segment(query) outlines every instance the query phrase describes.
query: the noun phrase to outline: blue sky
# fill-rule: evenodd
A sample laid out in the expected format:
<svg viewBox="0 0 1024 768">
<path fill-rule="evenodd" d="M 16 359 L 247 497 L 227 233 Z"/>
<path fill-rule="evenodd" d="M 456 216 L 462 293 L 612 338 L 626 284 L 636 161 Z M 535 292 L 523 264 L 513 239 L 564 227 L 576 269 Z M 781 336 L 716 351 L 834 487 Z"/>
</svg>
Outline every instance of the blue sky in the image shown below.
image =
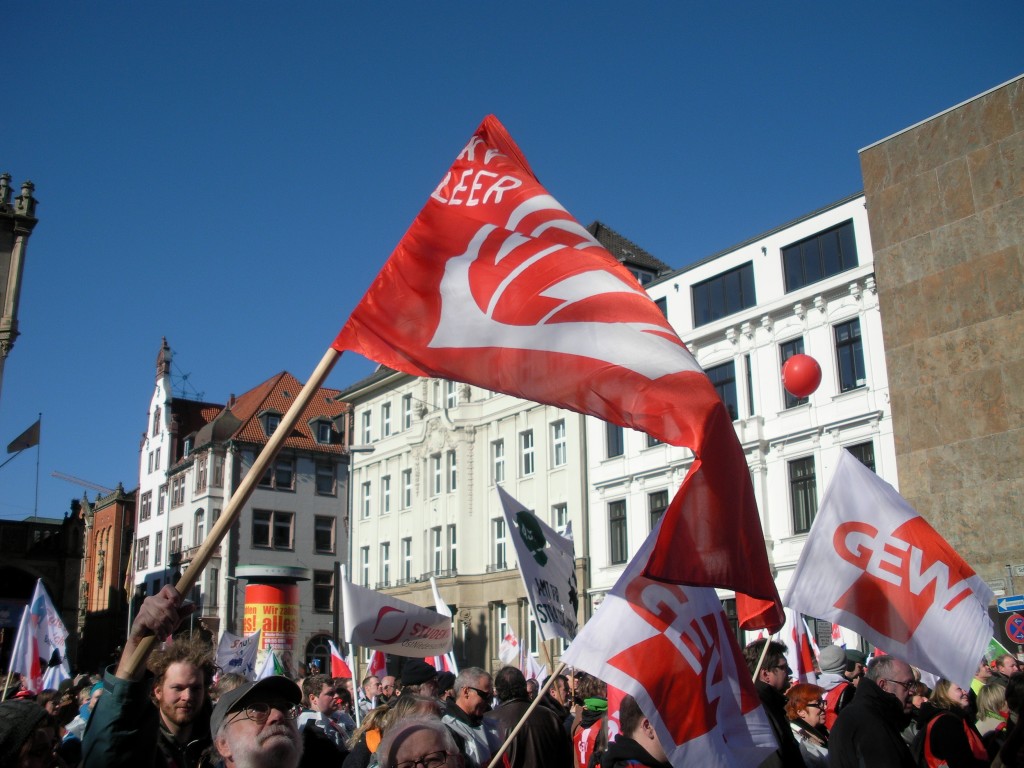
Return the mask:
<svg viewBox="0 0 1024 768">
<path fill-rule="evenodd" d="M 111 3 L 7 3 L 3 9 L 4 105 L 0 120 L 0 170 L 36 183 L 39 223 L 30 241 L 19 320 L 22 333 L 8 361 L 0 397 L 0 445 L 5 445 L 43 413 L 39 466 L 38 514 L 60 517 L 83 489 L 50 477 L 55 470 L 108 487 L 133 487 L 161 336 L 167 336 L 192 393 L 219 403 L 285 369 L 305 381 L 386 258 L 483 116 L 493 112 L 503 121 L 550 192 L 584 224 L 597 218 L 678 268 L 862 189 L 857 150 L 1021 74 L 1024 6 L 1017 0 L 831 3 L 453 3 L 239 2 Z M 19 519 L 34 512 L 37 456 L 33 448 L 0 469 L 0 518 Z M 327 383 L 344 387 L 373 370 L 370 362 L 346 355 Z"/>
</svg>

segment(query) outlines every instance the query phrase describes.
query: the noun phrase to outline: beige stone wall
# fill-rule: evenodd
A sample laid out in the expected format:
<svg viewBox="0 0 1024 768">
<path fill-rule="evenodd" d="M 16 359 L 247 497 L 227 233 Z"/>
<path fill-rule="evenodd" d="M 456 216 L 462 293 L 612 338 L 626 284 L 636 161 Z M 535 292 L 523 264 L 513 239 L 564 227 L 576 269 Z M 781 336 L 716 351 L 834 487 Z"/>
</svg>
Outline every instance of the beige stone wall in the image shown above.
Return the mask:
<svg viewBox="0 0 1024 768">
<path fill-rule="evenodd" d="M 861 161 L 874 251 L 892 401 L 899 480 L 902 495 L 944 535 L 988 581 L 1006 578 L 1005 564 L 1024 564 L 1024 274 L 1024 81 L 1022 77 L 861 151 Z M 1024 590 L 1024 577 L 1006 589 Z"/>
</svg>

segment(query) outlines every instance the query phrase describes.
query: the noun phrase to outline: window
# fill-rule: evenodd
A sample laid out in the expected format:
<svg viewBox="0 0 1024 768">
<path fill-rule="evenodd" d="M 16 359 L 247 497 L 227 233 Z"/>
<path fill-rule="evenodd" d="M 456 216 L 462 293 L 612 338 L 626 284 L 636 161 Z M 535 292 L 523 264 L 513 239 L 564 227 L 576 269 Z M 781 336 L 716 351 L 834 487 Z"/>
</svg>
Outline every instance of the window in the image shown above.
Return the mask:
<svg viewBox="0 0 1024 768">
<path fill-rule="evenodd" d="M 655 299 L 654 302 L 657 307 L 666 318 L 668 317 L 667 298 L 661 297 L 662 298 Z"/>
<path fill-rule="evenodd" d="M 508 612 L 507 605 L 498 602 L 495 607 L 495 625 L 498 636 L 493 647 L 499 647 L 502 640 L 510 634 L 510 628 L 508 620 Z"/>
<path fill-rule="evenodd" d="M 261 487 L 279 490 L 294 490 L 295 462 L 292 457 L 277 457 L 272 466 L 267 468 L 259 483 Z"/>
<path fill-rule="evenodd" d="M 314 548 L 316 553 L 321 554 L 334 554 L 336 545 L 335 530 L 336 532 L 336 522 L 335 518 L 328 516 L 315 516 L 314 525 Z"/>
<path fill-rule="evenodd" d="M 842 393 L 865 386 L 866 380 L 863 351 L 859 319 L 855 319 L 848 322 L 836 325 L 834 329 L 839 380 L 839 388 Z"/>
<path fill-rule="evenodd" d="M 791 503 L 793 518 L 793 529 L 796 534 L 805 533 L 809 531 L 817 509 L 817 501 L 814 457 L 810 456 L 789 462 L 789 474 Z"/>
<path fill-rule="evenodd" d="M 784 365 L 786 361 L 792 356 L 796 354 L 803 354 L 804 350 L 803 338 L 799 337 L 780 345 L 780 362 Z M 809 397 L 798 398 L 784 390 L 785 407 L 787 409 L 803 405 L 809 402 Z"/>
<path fill-rule="evenodd" d="M 252 546 L 256 548 L 268 548 L 278 550 L 293 550 L 293 535 L 294 513 L 277 511 L 261 510 L 253 510 Z"/>
<path fill-rule="evenodd" d="M 552 505 L 552 521 L 554 529 L 560 534 L 565 534 L 568 524 L 568 514 L 567 503 L 562 503 Z"/>
<path fill-rule="evenodd" d="M 492 520 L 494 548 L 493 570 L 503 570 L 507 568 L 507 562 L 506 557 L 507 551 L 506 522 L 503 516 Z"/>
<path fill-rule="evenodd" d="M 157 515 L 163 514 L 166 505 L 167 489 L 167 485 L 165 484 L 158 487 L 157 506 Z"/>
<path fill-rule="evenodd" d="M 529 653 L 533 656 L 537 656 L 539 652 L 539 642 L 537 624 L 532 608 L 527 602 L 528 618 L 528 643 L 527 645 Z"/>
<path fill-rule="evenodd" d="M 857 460 L 872 471 L 876 471 L 875 464 L 875 459 L 873 446 L 873 442 L 869 441 L 864 443 L 848 446 L 844 446 Z"/>
<path fill-rule="evenodd" d="M 211 608 L 216 608 L 219 604 L 219 569 L 210 567 L 207 584 L 207 605 Z"/>
<path fill-rule="evenodd" d="M 162 562 L 163 534 L 162 530 L 155 533 L 154 562 L 154 566 L 160 566 Z"/>
<path fill-rule="evenodd" d="M 332 442 L 332 426 L 330 421 L 316 421 L 316 443 L 327 445 Z"/>
<path fill-rule="evenodd" d="M 447 536 L 448 556 L 447 569 L 450 575 L 454 575 L 457 570 L 457 536 L 456 525 L 452 524 L 447 526 Z"/>
<path fill-rule="evenodd" d="M 618 564 L 625 563 L 628 559 L 628 547 L 626 517 L 626 500 L 617 500 L 609 503 L 608 508 L 610 551 L 610 564 Z"/>
<path fill-rule="evenodd" d="M 366 519 L 371 516 L 372 506 L 372 496 L 371 483 L 368 481 L 362 483 L 361 487 L 362 509 L 362 518 Z"/>
<path fill-rule="evenodd" d="M 430 530 L 430 534 L 432 555 L 432 571 L 435 575 L 440 574 L 442 567 L 443 550 L 442 541 L 442 531 L 441 527 L 435 527 Z"/>
<path fill-rule="evenodd" d="M 442 485 L 442 463 L 440 454 L 435 454 L 430 457 L 431 467 L 431 491 L 432 495 L 436 495 L 440 494 Z"/>
<path fill-rule="evenodd" d="M 196 494 L 206 490 L 206 485 L 208 478 L 209 463 L 211 454 L 206 453 L 196 457 L 195 471 L 196 481 Z"/>
<path fill-rule="evenodd" d="M 383 476 L 381 479 L 381 514 L 389 514 L 391 511 L 391 480 L 390 476 Z"/>
<path fill-rule="evenodd" d="M 452 492 L 456 491 L 458 486 L 457 459 L 457 455 L 455 450 L 447 451 L 447 464 L 448 486 L 448 492 Z"/>
<path fill-rule="evenodd" d="M 458 403 L 458 396 L 457 383 L 453 381 L 445 381 L 445 407 L 449 409 L 457 407 Z"/>
<path fill-rule="evenodd" d="M 622 427 L 616 424 L 606 423 L 606 452 L 607 458 L 612 458 L 624 455 L 624 431 Z"/>
<path fill-rule="evenodd" d="M 789 292 L 858 266 L 858 259 L 852 219 L 830 229 L 781 249 L 785 277 L 786 291 Z"/>
<path fill-rule="evenodd" d="M 183 525 L 178 525 L 170 528 L 168 532 L 168 555 L 182 552 L 183 540 Z"/>
<path fill-rule="evenodd" d="M 360 548 L 360 585 L 369 589 L 369 546 L 364 546 Z"/>
<path fill-rule="evenodd" d="M 647 434 L 646 437 L 646 447 L 651 448 L 662 444 L 662 441 L 653 435 Z"/>
<path fill-rule="evenodd" d="M 402 397 L 402 429 L 407 430 L 411 428 L 413 415 L 412 402 L 413 399 L 411 394 L 407 394 Z"/>
<path fill-rule="evenodd" d="M 171 508 L 175 508 L 184 504 L 185 498 L 185 479 L 183 475 L 179 475 L 171 479 L 171 500 L 170 504 Z"/>
<path fill-rule="evenodd" d="M 151 434 L 155 438 L 159 433 L 161 417 L 161 406 L 156 406 L 153 412 Z"/>
<path fill-rule="evenodd" d="M 412 579 L 412 553 L 411 551 L 412 541 L 411 537 L 401 539 L 402 573 L 402 579 L 403 583 L 409 583 Z"/>
<path fill-rule="evenodd" d="M 730 361 L 707 369 L 706 373 L 729 413 L 730 419 L 734 421 L 738 419 L 738 402 L 734 361 Z"/>
<path fill-rule="evenodd" d="M 158 446 L 155 451 L 154 456 L 154 470 L 159 471 L 161 468 L 161 450 Z"/>
<path fill-rule="evenodd" d="M 139 518 L 140 522 L 143 521 L 149 520 L 151 516 L 152 498 L 152 492 L 146 492 L 140 497 Z"/>
<path fill-rule="evenodd" d="M 315 477 L 316 493 L 319 495 L 332 496 L 336 496 L 336 467 L 333 463 L 327 462 L 317 462 L 315 470 Z"/>
<path fill-rule="evenodd" d="M 264 426 L 264 431 L 267 437 L 271 437 L 280 425 L 281 419 L 280 414 L 274 413 L 266 413 L 263 418 Z"/>
<path fill-rule="evenodd" d="M 391 402 L 386 402 L 381 405 L 381 433 L 382 437 L 387 437 L 391 435 Z"/>
<path fill-rule="evenodd" d="M 407 509 L 412 506 L 412 469 L 406 469 L 402 471 L 402 506 Z"/>
<path fill-rule="evenodd" d="M 201 545 L 205 537 L 205 511 L 201 508 L 194 513 L 193 536 L 193 546 L 197 546 Z"/>
<path fill-rule="evenodd" d="M 386 588 L 390 586 L 390 542 L 382 542 L 380 545 L 380 581 L 379 588 Z"/>
<path fill-rule="evenodd" d="M 146 570 L 149 566 L 149 538 L 148 536 L 138 540 L 137 544 L 136 563 L 136 571 Z"/>
<path fill-rule="evenodd" d="M 191 435 L 183 440 L 183 446 L 182 457 L 188 457 L 192 453 L 194 440 L 195 439 Z"/>
<path fill-rule="evenodd" d="M 754 273 L 752 261 L 697 284 L 691 290 L 695 326 L 700 326 L 755 305 L 756 301 L 754 282 Z"/>
<path fill-rule="evenodd" d="M 313 574 L 313 607 L 315 612 L 322 613 L 329 613 L 333 612 L 334 599 L 334 575 L 333 571 L 324 571 L 316 570 Z"/>
<path fill-rule="evenodd" d="M 756 415 L 754 396 L 751 356 L 749 353 L 744 356 L 744 365 L 746 380 L 746 388 L 748 404 L 748 414 L 752 416 Z"/>
<path fill-rule="evenodd" d="M 497 440 L 491 443 L 492 463 L 492 470 L 493 482 L 497 484 L 505 482 L 505 459 L 504 440 Z"/>
<path fill-rule="evenodd" d="M 551 424 L 552 442 L 552 458 L 554 467 L 564 466 L 567 462 L 567 448 L 566 425 L 564 419 L 555 422 Z"/>
<path fill-rule="evenodd" d="M 650 523 L 651 530 L 653 530 L 664 514 L 667 508 L 669 501 L 668 490 L 662 490 L 648 494 L 648 503 Z"/>
<path fill-rule="evenodd" d="M 154 456 L 153 452 L 149 452 L 148 457 L 147 472 L 152 473 L 154 470 Z"/>
<path fill-rule="evenodd" d="M 533 475 L 535 469 L 534 435 L 532 430 L 528 430 L 520 433 L 521 463 L 521 476 Z"/>
</svg>

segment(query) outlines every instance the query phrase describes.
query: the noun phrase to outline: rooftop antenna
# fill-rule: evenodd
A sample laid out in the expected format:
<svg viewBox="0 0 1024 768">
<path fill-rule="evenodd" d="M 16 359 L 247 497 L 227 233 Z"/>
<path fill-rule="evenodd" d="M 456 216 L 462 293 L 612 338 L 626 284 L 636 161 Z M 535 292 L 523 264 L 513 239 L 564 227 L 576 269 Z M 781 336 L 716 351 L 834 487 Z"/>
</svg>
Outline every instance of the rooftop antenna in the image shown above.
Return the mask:
<svg viewBox="0 0 1024 768">
<path fill-rule="evenodd" d="M 197 390 L 192 385 L 190 381 L 191 373 L 182 372 L 176 361 L 176 357 L 172 359 L 173 372 L 171 377 L 172 389 L 172 393 L 176 396 L 189 400 L 202 401 L 205 393 Z"/>
</svg>

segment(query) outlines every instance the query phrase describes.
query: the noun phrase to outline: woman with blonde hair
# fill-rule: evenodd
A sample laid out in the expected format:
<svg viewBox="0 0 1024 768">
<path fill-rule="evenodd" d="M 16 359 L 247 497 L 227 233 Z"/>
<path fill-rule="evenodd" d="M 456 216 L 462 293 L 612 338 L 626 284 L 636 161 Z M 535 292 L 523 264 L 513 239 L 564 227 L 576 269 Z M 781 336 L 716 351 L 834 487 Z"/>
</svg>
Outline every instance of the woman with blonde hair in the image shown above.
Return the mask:
<svg viewBox="0 0 1024 768">
<path fill-rule="evenodd" d="M 928 768 L 987 768 L 990 762 L 986 748 L 969 715 L 968 708 L 969 699 L 967 691 L 949 680 L 941 679 L 936 683 L 932 696 L 921 708 L 921 732 L 918 737 L 923 739 L 923 757 Z"/>
</svg>

